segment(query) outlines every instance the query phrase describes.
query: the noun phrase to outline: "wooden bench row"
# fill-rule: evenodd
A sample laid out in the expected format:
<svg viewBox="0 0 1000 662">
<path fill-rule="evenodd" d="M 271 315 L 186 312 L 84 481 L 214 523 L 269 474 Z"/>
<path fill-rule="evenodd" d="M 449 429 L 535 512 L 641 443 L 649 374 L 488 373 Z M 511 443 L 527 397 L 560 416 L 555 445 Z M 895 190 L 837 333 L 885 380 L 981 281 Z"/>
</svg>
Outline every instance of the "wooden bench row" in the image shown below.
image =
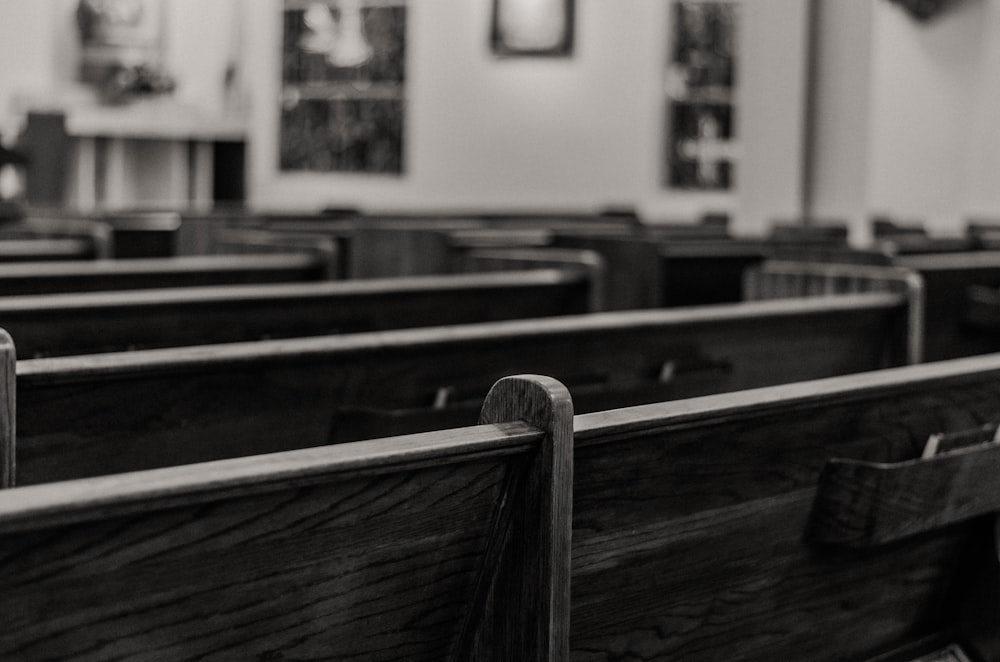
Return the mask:
<svg viewBox="0 0 1000 662">
<path fill-rule="evenodd" d="M 525 376 L 501 380 L 485 399 L 478 426 L 7 490 L 0 497 L 0 654 L 6 659 L 266 658 L 400 660 L 774 660 L 998 659 L 1000 652 L 996 471 L 1000 446 L 993 441 L 1000 408 L 1000 356 L 989 356 L 574 416 L 568 390 L 549 378 Z M 956 432 L 972 445 L 919 459 L 929 436 Z"/>
<path fill-rule="evenodd" d="M 587 313 L 592 303 L 592 282 L 585 273 L 552 269 L 536 269 L 528 271 L 415 277 L 404 279 L 384 279 L 166 288 L 60 294 L 0 296 L 0 324 L 16 339 L 19 358 L 25 358 L 252 340 L 467 323 Z"/>
<path fill-rule="evenodd" d="M 898 258 L 892 267 L 869 267 L 856 265 L 771 261 L 748 270 L 745 275 L 745 295 L 750 299 L 792 296 L 807 296 L 852 291 L 893 289 L 898 286 L 884 286 L 877 283 L 902 280 L 921 290 L 922 312 L 913 309 L 917 319 L 914 328 L 923 329 L 923 360 L 933 361 L 1000 351 L 1000 336 L 988 321 L 995 313 L 989 291 L 1000 287 L 1000 251 L 975 252 L 919 255 L 911 255 Z"/>
<path fill-rule="evenodd" d="M 878 369 L 908 362 L 908 300 L 901 294 L 875 293 L 799 301 L 774 301 L 668 310 L 594 314 L 238 343 L 228 343 L 14 361 L 16 337 L 5 346 L 7 374 L 16 374 L 17 482 L 25 484 L 265 452 L 471 424 L 491 383 L 511 372 L 547 372 L 567 384 L 581 412 Z"/>
</svg>

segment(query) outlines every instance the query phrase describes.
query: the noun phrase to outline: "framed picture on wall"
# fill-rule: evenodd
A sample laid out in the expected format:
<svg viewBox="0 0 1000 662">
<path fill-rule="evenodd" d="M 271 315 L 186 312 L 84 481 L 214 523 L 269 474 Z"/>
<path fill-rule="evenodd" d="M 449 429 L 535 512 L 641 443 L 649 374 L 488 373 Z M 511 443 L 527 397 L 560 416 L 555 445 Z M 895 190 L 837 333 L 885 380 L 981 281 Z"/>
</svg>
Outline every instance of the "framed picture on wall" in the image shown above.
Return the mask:
<svg viewBox="0 0 1000 662">
<path fill-rule="evenodd" d="M 569 56 L 572 52 L 574 32 L 574 0 L 492 0 L 491 47 L 494 54 L 501 56 Z"/>
<path fill-rule="evenodd" d="M 735 188 L 739 148 L 735 131 L 736 97 L 738 74 L 738 43 L 739 1 L 674 0 L 671 9 L 671 44 L 665 75 L 666 80 L 665 183 L 668 188 L 697 191 L 727 191 Z"/>
<path fill-rule="evenodd" d="M 395 174 L 403 172 L 404 139 L 406 0 L 284 0 L 282 46 L 282 83 L 280 123 L 279 158 L 280 171 L 345 172 Z"/>
</svg>

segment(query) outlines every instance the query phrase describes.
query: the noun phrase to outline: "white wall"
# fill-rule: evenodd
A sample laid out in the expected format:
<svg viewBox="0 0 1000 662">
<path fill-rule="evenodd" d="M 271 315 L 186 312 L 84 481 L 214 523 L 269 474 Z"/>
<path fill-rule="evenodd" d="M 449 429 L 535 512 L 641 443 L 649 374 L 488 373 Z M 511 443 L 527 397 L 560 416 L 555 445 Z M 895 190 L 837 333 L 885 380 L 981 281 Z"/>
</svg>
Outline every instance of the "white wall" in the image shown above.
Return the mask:
<svg viewBox="0 0 1000 662">
<path fill-rule="evenodd" d="M 11 138 L 18 125 L 13 116 L 12 106 L 15 94 L 21 91 L 37 92 L 49 88 L 56 75 L 56 63 L 57 43 L 52 27 L 56 20 L 55 3 L 29 0 L 0 0 L 0 62 L 4 63 L 0 68 L 0 132 L 4 135 L 5 141 Z"/>
<path fill-rule="evenodd" d="M 249 60 L 255 73 L 251 192 L 257 206 L 315 208 L 324 204 L 357 205 L 371 209 L 470 207 L 584 209 L 631 203 L 650 218 L 689 216 L 710 209 L 728 208 L 740 215 L 738 229 L 755 230 L 770 216 L 796 214 L 799 204 L 805 3 L 795 0 L 755 0 L 745 3 L 744 95 L 738 113 L 738 129 L 748 145 L 740 170 L 741 196 L 669 192 L 661 187 L 665 108 L 662 90 L 669 29 L 668 3 L 663 0 L 577 0 L 575 49 L 571 59 L 497 59 L 488 52 L 489 0 L 411 0 L 408 12 L 406 171 L 402 177 L 277 172 L 278 63 L 280 2 L 252 13 L 250 40 L 259 46 Z"/>
<path fill-rule="evenodd" d="M 75 19 L 77 0 L 0 0 L 0 61 L 5 63 L 0 69 L 0 127 L 15 125 L 25 103 L 52 104 L 95 101 L 93 90 L 76 82 L 76 64 L 80 46 Z M 211 111 L 221 110 L 224 67 L 232 54 L 232 43 L 237 37 L 241 16 L 239 0 L 164 0 L 164 18 L 169 36 L 166 41 L 165 66 L 178 82 L 175 99 Z"/>
<path fill-rule="evenodd" d="M 867 1 L 825 0 L 816 4 L 818 29 L 814 39 L 817 54 L 812 83 L 815 87 L 813 103 L 812 132 L 810 142 L 813 158 L 808 180 L 809 216 L 819 219 L 843 219 L 860 231 L 867 228 L 865 221 L 868 214 L 869 146 L 871 138 L 869 122 L 872 97 L 872 26 L 875 3 Z M 857 237 L 861 244 L 870 237 Z"/>
<path fill-rule="evenodd" d="M 1000 217 L 1000 40 L 1000 3 L 995 0 L 959 0 L 931 21 L 919 22 L 894 3 L 862 0 L 821 0 L 820 60 L 816 79 L 817 97 L 813 141 L 812 214 L 850 219 L 854 241 L 864 244 L 870 237 L 869 218 L 873 213 L 920 220 L 934 234 L 961 234 L 969 216 Z"/>
<path fill-rule="evenodd" d="M 917 23 L 898 7 L 884 2 L 877 4 L 874 17 L 873 78 L 870 137 L 870 206 L 873 211 L 924 218 L 929 229 L 942 232 L 958 229 L 966 203 L 971 150 L 977 139 L 973 118 L 980 94 L 980 83 L 995 87 L 999 71 L 993 71 L 993 84 L 984 79 L 987 0 L 963 0 L 936 20 L 925 24 Z"/>
<path fill-rule="evenodd" d="M 175 98 L 216 112 L 221 108 L 223 71 L 242 37 L 239 21 L 245 20 L 243 71 L 252 104 L 250 192 L 260 207 L 315 209 L 331 203 L 376 209 L 468 207 L 586 209 L 610 205 L 635 205 L 651 219 L 690 217 L 707 210 L 728 209 L 737 215 L 737 231 L 757 231 L 771 218 L 797 215 L 800 202 L 805 5 L 801 0 L 745 0 L 737 130 L 746 147 L 737 175 L 738 194 L 681 193 L 662 188 L 666 109 L 662 89 L 669 31 L 669 3 L 665 0 L 577 0 L 574 56 L 566 59 L 496 59 L 488 50 L 490 0 L 410 0 L 408 18 L 406 172 L 402 177 L 341 174 L 281 174 L 276 170 L 281 0 L 167 0 L 166 65 L 180 83 Z M 77 43 L 73 15 L 77 0 L 0 0 L 0 56 L 25 65 L 0 67 L 0 126 L 11 123 L 10 99 L 16 96 L 59 96 L 86 90 L 74 83 Z"/>
</svg>

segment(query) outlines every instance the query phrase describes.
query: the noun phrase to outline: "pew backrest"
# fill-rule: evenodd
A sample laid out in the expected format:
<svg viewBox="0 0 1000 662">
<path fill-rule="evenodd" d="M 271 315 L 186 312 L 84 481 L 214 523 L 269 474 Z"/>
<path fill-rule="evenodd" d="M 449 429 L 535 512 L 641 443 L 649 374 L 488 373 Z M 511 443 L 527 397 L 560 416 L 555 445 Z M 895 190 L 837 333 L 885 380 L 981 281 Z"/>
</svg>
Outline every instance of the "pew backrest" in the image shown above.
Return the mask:
<svg viewBox="0 0 1000 662">
<path fill-rule="evenodd" d="M 214 252 L 218 254 L 251 254 L 296 253 L 314 254 L 324 262 L 325 268 L 324 279 L 340 279 L 346 276 L 339 245 L 336 238 L 318 234 L 294 234 L 247 228 L 224 228 L 217 231 L 214 240 Z"/>
<path fill-rule="evenodd" d="M 794 660 L 819 661 L 873 659 L 892 650 L 960 642 L 997 654 L 999 567 L 991 512 L 1000 507 L 996 478 L 997 450 L 987 448 L 981 472 L 967 458 L 919 459 L 929 435 L 974 427 L 1000 419 L 1000 354 L 576 416 L 571 653 L 574 659 Z M 817 482 L 830 458 L 843 458 L 882 471 L 902 470 L 913 477 L 905 491 L 896 489 L 904 479 L 876 481 L 880 489 L 843 490 L 832 512 L 829 499 L 817 500 Z M 853 549 L 815 535 L 814 509 L 826 508 L 826 522 L 848 526 Z M 848 510 L 872 504 L 878 526 Z M 967 600 L 976 597 L 975 619 L 964 619 Z M 982 590 L 993 593 L 992 603 L 977 599 Z"/>
<path fill-rule="evenodd" d="M 549 378 L 523 376 L 498 382 L 484 405 L 482 426 L 4 491 L 0 498 L 0 657 L 7 659 L 120 659 L 128 657 L 266 659 L 463 660 L 567 662 L 572 468 L 572 405 L 564 388 Z"/>
<path fill-rule="evenodd" d="M 114 290 L 301 281 L 322 279 L 325 265 L 314 256 L 302 254 L 262 255 L 184 256 L 180 257 L 77 261 L 46 263 L 37 262 L 0 265 L 0 296 Z"/>
<path fill-rule="evenodd" d="M 743 299 L 750 301 L 802 297 L 829 296 L 853 293 L 892 292 L 904 295 L 908 302 L 909 363 L 920 363 L 923 359 L 924 338 L 927 321 L 923 278 L 915 271 L 901 267 L 871 266 L 856 264 L 813 263 L 797 261 L 769 260 L 743 271 Z"/>
<path fill-rule="evenodd" d="M 504 271 L 514 271 L 528 269 L 558 269 L 584 275 L 590 287 L 589 312 L 599 312 L 607 309 L 604 287 L 606 279 L 606 265 L 601 255 L 594 251 L 544 247 L 542 248 L 488 248 L 470 249 L 460 257 L 459 272 Z"/>
<path fill-rule="evenodd" d="M 17 362 L 17 483 L 27 484 L 216 459 L 471 424 L 491 383 L 510 372 L 550 373 L 570 388 L 578 411 L 588 411 L 902 365 L 906 357 L 906 301 L 897 294 L 872 294 L 834 298 L 560 317 L 304 338 L 26 360 Z"/>
<path fill-rule="evenodd" d="M 1000 337 L 988 330 L 984 331 L 967 323 L 971 286 L 1000 287 L 1000 251 L 972 251 L 922 255 L 900 255 L 895 262 L 898 266 L 918 272 L 924 281 L 925 295 L 926 360 L 939 360 L 1000 351 Z"/>
<path fill-rule="evenodd" d="M 0 324 L 15 338 L 20 358 L 29 358 L 139 349 L 443 325 L 586 313 L 593 304 L 592 277 L 581 269 L 538 269 L 500 274 L 464 274 L 388 279 L 203 287 L 0 297 Z"/>
<path fill-rule="evenodd" d="M 38 216 L 31 215 L 14 224 L 0 228 L 0 239 L 30 239 L 71 240 L 82 243 L 88 249 L 76 259 L 96 258 L 109 258 L 113 256 L 113 241 L 112 228 L 106 223 L 91 219 Z"/>
</svg>

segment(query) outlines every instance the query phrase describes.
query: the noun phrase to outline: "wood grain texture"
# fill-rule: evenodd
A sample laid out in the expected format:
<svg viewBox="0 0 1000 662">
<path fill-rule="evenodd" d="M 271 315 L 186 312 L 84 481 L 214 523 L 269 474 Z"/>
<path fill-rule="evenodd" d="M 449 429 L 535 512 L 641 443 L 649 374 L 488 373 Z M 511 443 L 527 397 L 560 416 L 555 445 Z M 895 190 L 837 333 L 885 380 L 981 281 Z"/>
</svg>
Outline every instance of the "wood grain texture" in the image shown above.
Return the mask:
<svg viewBox="0 0 1000 662">
<path fill-rule="evenodd" d="M 475 423 L 479 404 L 494 381 L 510 373 L 550 374 L 569 387 L 579 412 L 873 369 L 902 362 L 902 301 L 892 294 L 818 301 L 774 302 L 680 310 L 573 316 L 300 339 L 278 340 L 22 361 L 18 362 L 18 403 L 19 485 L 230 457 Z M 444 406 L 434 407 L 442 388 L 453 396 Z"/>
<path fill-rule="evenodd" d="M 500 583 L 486 604 L 477 603 L 480 578 L 496 572 L 488 564 L 506 488 L 552 472 L 538 467 L 545 433 L 523 423 L 509 423 L 373 441 L 5 491 L 0 500 L 0 611 L 5 626 L 0 633 L 0 655 L 6 659 L 134 660 L 151 659 L 441 660 L 446 659 L 505 660 L 499 652 L 484 647 L 473 657 L 455 658 L 460 635 L 470 609 L 504 612 L 508 592 L 541 585 L 537 577 L 518 577 L 523 586 Z M 505 641 L 533 641 L 542 627 L 523 612 L 503 622 L 524 628 L 505 631 Z M 513 526 L 508 547 L 520 550 L 552 533 Z M 541 652 L 524 660 L 565 660 Z M 537 527 L 544 522 L 537 517 L 522 524 Z"/>
<path fill-rule="evenodd" d="M 972 427 L 995 419 L 1000 400 L 1000 356 L 988 356 L 583 415 L 575 417 L 575 456 L 571 656 L 576 661 L 786 659 L 822 661 L 867 659 L 932 635 L 954 633 L 960 608 L 975 584 L 973 553 L 985 542 L 978 519 L 873 549 L 818 549 L 803 540 L 820 471 L 830 456 L 892 463 L 917 454 L 931 432 Z M 996 628 L 982 635 L 993 643 L 1000 634 Z"/>
<path fill-rule="evenodd" d="M 549 269 L 505 274 L 467 274 L 327 282 L 173 288 L 109 292 L 0 297 L 0 324 L 15 338 L 20 358 L 31 358 L 190 345 L 466 323 L 587 312 L 589 285 L 586 277 Z"/>
<path fill-rule="evenodd" d="M 877 463 L 838 458 L 829 459 L 821 473 L 807 533 L 809 540 L 818 543 L 863 547 L 884 544 L 916 534 L 934 530 L 986 514 L 1000 512 L 1000 443 L 987 443 L 951 451 L 924 459 L 910 459 L 895 463 Z"/>
<path fill-rule="evenodd" d="M 455 660 L 479 658 L 488 652 L 502 659 L 568 660 L 569 645 L 570 580 L 573 474 L 572 401 L 564 385 L 547 377 L 524 375 L 499 380 L 491 389 L 483 405 L 480 423 L 519 420 L 544 431 L 546 435 L 533 464 L 520 483 L 519 492 L 510 502 L 512 513 L 500 564 L 483 593 L 504 595 L 488 601 L 503 610 L 486 614 L 488 619 Z M 507 632 L 526 632 L 534 625 L 535 633 L 521 641 L 511 641 Z"/>
<path fill-rule="evenodd" d="M 50 262 L 41 263 L 33 262 L 0 265 L 0 296 L 107 290 L 145 289 L 149 288 L 319 280 L 323 274 L 323 264 L 313 256 L 301 254 L 283 254 L 279 255 L 229 256 L 194 256 L 159 258 Z"/>
</svg>

